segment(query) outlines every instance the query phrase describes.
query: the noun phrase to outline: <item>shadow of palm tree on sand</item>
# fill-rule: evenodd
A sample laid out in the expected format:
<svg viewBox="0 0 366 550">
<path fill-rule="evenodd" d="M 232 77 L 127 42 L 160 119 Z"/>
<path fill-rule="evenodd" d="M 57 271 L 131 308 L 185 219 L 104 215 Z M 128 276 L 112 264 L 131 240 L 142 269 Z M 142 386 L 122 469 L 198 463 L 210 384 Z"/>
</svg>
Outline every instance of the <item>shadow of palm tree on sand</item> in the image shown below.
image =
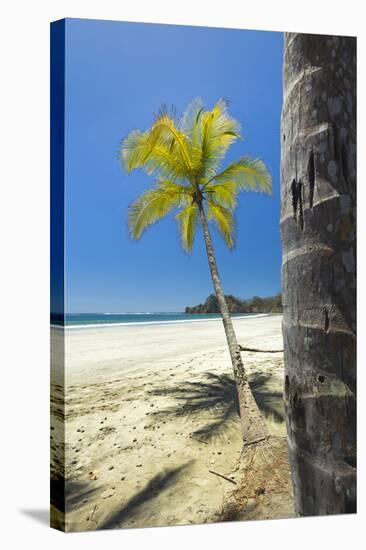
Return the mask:
<svg viewBox="0 0 366 550">
<path fill-rule="evenodd" d="M 220 433 L 221 428 L 229 422 L 235 421 L 239 414 L 239 407 L 235 383 L 232 376 L 225 374 L 219 375 L 207 371 L 205 380 L 185 382 L 184 386 L 177 386 L 166 388 L 155 388 L 148 392 L 153 395 L 173 398 L 176 402 L 151 414 L 152 418 L 159 419 L 169 415 L 177 417 L 195 415 L 205 410 L 210 413 L 208 422 L 204 425 L 192 432 L 192 435 L 199 437 L 204 440 L 208 440 Z M 273 391 L 267 387 L 271 379 L 270 375 L 259 375 L 253 381 L 249 381 L 255 399 L 263 415 L 270 418 L 279 424 L 284 422 L 283 392 Z"/>
<path fill-rule="evenodd" d="M 138 514 L 141 506 L 144 505 L 153 498 L 176 483 L 179 477 L 193 461 L 188 461 L 188 462 L 178 467 L 164 470 L 152 478 L 141 491 L 137 493 L 120 509 L 114 512 L 103 522 L 98 525 L 98 529 L 111 529 L 122 526 L 127 520 L 131 519 Z"/>
</svg>

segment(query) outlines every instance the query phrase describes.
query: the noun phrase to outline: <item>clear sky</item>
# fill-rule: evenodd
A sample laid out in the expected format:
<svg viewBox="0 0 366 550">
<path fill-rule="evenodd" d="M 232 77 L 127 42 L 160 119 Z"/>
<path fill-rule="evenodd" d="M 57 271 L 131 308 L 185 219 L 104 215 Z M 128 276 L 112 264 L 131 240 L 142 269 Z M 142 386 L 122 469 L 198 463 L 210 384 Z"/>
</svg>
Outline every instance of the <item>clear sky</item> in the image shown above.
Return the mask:
<svg viewBox="0 0 366 550">
<path fill-rule="evenodd" d="M 272 295 L 280 291 L 279 178 L 280 138 L 280 117 L 282 97 L 282 33 L 69 19 L 66 25 L 66 185 L 66 312 L 182 311 L 185 306 L 200 303 L 213 291 L 201 231 L 197 236 L 192 254 L 188 255 L 181 249 L 176 222 L 173 215 L 148 229 L 139 242 L 131 241 L 127 229 L 127 207 L 140 193 L 152 185 L 153 180 L 139 170 L 127 176 L 121 168 L 118 157 L 121 140 L 134 128 L 144 129 L 151 125 L 153 116 L 162 103 L 174 104 L 179 114 L 192 98 L 201 97 L 209 109 L 221 97 L 230 99 L 230 113 L 240 121 L 245 140 L 234 143 L 227 156 L 227 163 L 244 154 L 263 158 L 273 175 L 273 197 L 252 193 L 241 193 L 237 214 L 237 247 L 230 252 L 213 228 L 213 235 L 224 291 L 243 298 Z"/>
</svg>

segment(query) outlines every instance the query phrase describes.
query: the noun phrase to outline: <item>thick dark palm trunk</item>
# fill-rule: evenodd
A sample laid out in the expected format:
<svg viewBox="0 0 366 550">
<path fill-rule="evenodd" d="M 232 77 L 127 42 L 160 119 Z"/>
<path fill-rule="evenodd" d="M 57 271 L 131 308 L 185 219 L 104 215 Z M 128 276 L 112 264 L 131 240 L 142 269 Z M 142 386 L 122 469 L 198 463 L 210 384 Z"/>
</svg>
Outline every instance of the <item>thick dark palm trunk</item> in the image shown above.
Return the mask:
<svg viewBox="0 0 366 550">
<path fill-rule="evenodd" d="M 281 228 L 283 251 L 282 275 L 284 312 L 283 329 L 285 356 L 285 399 L 289 448 L 293 479 L 296 511 L 299 515 L 337 514 L 356 511 L 356 307 L 355 278 L 356 128 L 355 98 L 356 90 L 356 43 L 354 38 L 295 34 L 286 34 L 284 53 L 284 99 L 282 117 L 281 197 L 282 201 Z"/>
<path fill-rule="evenodd" d="M 205 213 L 202 205 L 199 204 L 200 215 L 206 247 L 208 260 L 214 288 L 217 298 L 220 311 L 222 315 L 225 332 L 230 354 L 237 389 L 240 412 L 242 432 L 244 444 L 248 445 L 262 440 L 267 437 L 268 433 L 265 423 L 252 394 L 247 378 L 241 356 L 240 350 L 221 284 L 211 237 Z"/>
</svg>

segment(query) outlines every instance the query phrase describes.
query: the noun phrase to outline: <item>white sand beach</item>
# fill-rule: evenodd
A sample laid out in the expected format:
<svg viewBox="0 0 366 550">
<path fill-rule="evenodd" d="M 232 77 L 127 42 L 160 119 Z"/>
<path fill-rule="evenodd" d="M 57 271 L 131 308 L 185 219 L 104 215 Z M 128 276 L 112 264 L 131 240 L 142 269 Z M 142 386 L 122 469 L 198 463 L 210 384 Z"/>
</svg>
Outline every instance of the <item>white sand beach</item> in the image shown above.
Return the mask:
<svg viewBox="0 0 366 550">
<path fill-rule="evenodd" d="M 66 364 L 65 375 L 65 441 L 67 531 L 107 528 L 191 524 L 219 521 L 224 500 L 236 486 L 209 471 L 220 473 L 235 480 L 237 460 L 241 451 L 241 436 L 231 367 L 222 322 L 214 321 L 163 325 L 125 326 L 66 330 L 65 347 Z M 273 434 L 285 435 L 282 399 L 283 375 L 283 353 L 262 353 L 242 352 L 253 390 Z M 271 315 L 257 318 L 233 319 L 240 345 L 271 350 L 282 348 L 281 315 Z M 55 457 L 59 456 L 63 445 L 59 442 L 61 421 L 57 413 L 62 391 L 62 378 L 58 361 L 53 360 L 54 380 L 59 384 L 53 387 L 52 445 Z M 52 337 L 56 342 L 62 338 L 62 330 L 52 329 Z M 288 510 L 278 510 L 278 517 L 291 515 Z"/>
</svg>

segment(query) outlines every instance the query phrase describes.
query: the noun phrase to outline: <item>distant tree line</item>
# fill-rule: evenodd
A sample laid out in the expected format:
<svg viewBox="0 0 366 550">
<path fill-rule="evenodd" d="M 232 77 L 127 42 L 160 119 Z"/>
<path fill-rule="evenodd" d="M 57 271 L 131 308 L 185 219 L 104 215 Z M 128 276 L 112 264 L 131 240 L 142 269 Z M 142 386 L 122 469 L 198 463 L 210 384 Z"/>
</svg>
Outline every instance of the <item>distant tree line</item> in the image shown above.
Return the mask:
<svg viewBox="0 0 366 550">
<path fill-rule="evenodd" d="M 242 299 L 229 294 L 225 296 L 228 307 L 230 313 L 282 313 L 282 294 L 279 293 L 274 296 L 268 297 L 263 297 L 255 296 L 249 299 Z M 196 306 L 187 306 L 185 309 L 185 313 L 219 313 L 219 307 L 217 299 L 215 295 L 211 294 L 204 303 Z"/>
</svg>

